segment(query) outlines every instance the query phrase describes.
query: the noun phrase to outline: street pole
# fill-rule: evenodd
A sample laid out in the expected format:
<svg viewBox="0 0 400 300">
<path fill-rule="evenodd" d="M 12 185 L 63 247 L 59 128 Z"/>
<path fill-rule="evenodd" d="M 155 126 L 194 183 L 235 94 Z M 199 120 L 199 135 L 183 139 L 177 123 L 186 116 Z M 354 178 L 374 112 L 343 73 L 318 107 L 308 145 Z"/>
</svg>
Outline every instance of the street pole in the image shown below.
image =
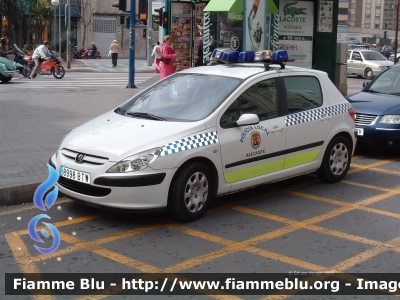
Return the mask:
<svg viewBox="0 0 400 300">
<path fill-rule="evenodd" d="M 66 54 L 67 60 L 67 69 L 70 69 L 71 67 L 71 23 L 71 5 L 70 0 L 67 0 L 68 15 L 67 20 L 67 51 L 67 56 Z"/>
<path fill-rule="evenodd" d="M 399 13 L 399 7 L 400 1 L 398 0 L 397 0 L 396 9 L 396 22 L 395 39 L 395 47 L 394 60 L 394 64 L 398 63 L 397 62 L 397 57 L 398 39 L 398 31 Z"/>
<path fill-rule="evenodd" d="M 135 13 L 136 5 L 136 0 L 129 0 L 131 1 L 130 6 L 130 35 L 129 62 L 129 75 L 127 88 L 137 88 L 135 85 L 134 81 L 135 73 L 135 37 L 136 15 L 136 11 Z"/>
<path fill-rule="evenodd" d="M 58 49 L 60 57 L 61 57 L 62 53 L 61 44 L 62 37 L 61 36 L 61 2 L 60 0 L 59 7 L 59 12 L 58 16 L 59 18 L 59 38 Z"/>
<path fill-rule="evenodd" d="M 152 0 L 148 0 L 147 22 L 147 60 L 148 66 L 152 66 L 152 58 L 151 60 L 152 46 L 151 42 L 152 40 Z"/>
</svg>

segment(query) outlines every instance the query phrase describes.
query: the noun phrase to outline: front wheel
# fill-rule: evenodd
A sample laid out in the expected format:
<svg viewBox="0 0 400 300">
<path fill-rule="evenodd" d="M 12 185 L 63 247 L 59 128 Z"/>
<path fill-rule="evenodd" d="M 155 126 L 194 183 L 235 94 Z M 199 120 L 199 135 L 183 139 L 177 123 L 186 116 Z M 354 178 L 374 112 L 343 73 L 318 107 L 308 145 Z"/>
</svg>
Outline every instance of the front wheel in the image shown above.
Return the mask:
<svg viewBox="0 0 400 300">
<path fill-rule="evenodd" d="M 32 70 L 27 67 L 25 67 L 21 70 L 23 71 L 21 72 L 24 77 L 29 77 L 32 71 Z"/>
<path fill-rule="evenodd" d="M 65 73 L 65 69 L 60 65 L 56 67 L 55 67 L 53 71 L 53 76 L 57 79 L 62 79 L 64 77 Z"/>
<path fill-rule="evenodd" d="M 330 183 L 334 183 L 339 181 L 343 179 L 346 175 L 350 166 L 351 160 L 351 156 L 350 143 L 345 137 L 341 136 L 335 136 L 331 141 L 327 147 L 324 155 L 322 163 L 320 167 L 317 172 L 319 177 L 326 182 Z"/>
<path fill-rule="evenodd" d="M 12 77 L 8 77 L 2 76 L 0 77 L 0 81 L 5 82 L 5 83 L 11 81 Z"/>
<path fill-rule="evenodd" d="M 213 187 L 211 173 L 205 165 L 201 163 L 194 163 L 187 166 L 180 170 L 173 182 L 171 188 L 168 211 L 176 218 L 183 221 L 194 221 L 202 216 L 211 202 L 213 193 Z"/>
<path fill-rule="evenodd" d="M 371 80 L 374 76 L 374 75 L 372 70 L 368 68 L 368 69 L 365 70 L 364 75 L 366 79 Z"/>
</svg>

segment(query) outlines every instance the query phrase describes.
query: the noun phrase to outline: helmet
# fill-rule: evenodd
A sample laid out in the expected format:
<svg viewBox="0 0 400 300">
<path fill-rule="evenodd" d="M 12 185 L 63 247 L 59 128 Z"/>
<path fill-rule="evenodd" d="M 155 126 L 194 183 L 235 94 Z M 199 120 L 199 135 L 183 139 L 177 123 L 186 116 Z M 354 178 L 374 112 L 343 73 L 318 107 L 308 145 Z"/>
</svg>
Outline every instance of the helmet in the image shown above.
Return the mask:
<svg viewBox="0 0 400 300">
<path fill-rule="evenodd" d="M 48 41 L 44 41 L 43 44 L 45 45 L 49 45 L 52 44 Z"/>
<path fill-rule="evenodd" d="M 7 38 L 3 37 L 0 39 L 0 43 L 3 44 L 7 44 L 8 40 L 7 42 Z"/>
</svg>

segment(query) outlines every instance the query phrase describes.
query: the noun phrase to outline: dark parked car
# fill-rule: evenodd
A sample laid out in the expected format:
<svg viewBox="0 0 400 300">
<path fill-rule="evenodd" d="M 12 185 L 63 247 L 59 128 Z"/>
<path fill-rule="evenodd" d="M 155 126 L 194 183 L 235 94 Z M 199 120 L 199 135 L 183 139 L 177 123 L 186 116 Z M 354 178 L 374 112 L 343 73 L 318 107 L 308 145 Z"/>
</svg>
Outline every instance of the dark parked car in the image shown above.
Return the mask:
<svg viewBox="0 0 400 300">
<path fill-rule="evenodd" d="M 393 55 L 395 51 L 392 47 L 388 46 L 384 46 L 381 50 L 380 53 L 386 57 L 387 58 L 389 58 L 392 53 Z"/>
<path fill-rule="evenodd" d="M 364 83 L 364 89 L 360 92 L 347 98 L 357 113 L 355 123 L 357 130 L 358 145 L 373 147 L 400 148 L 400 65 L 394 65 L 374 79 L 373 81 Z"/>
</svg>

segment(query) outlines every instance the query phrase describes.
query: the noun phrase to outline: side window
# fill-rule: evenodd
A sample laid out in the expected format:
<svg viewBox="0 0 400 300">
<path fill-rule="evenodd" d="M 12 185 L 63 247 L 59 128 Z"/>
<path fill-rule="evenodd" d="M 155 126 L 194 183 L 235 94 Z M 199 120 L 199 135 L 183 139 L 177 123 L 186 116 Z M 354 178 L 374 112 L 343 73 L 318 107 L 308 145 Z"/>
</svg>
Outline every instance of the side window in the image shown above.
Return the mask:
<svg viewBox="0 0 400 300">
<path fill-rule="evenodd" d="M 295 113 L 316 108 L 322 106 L 323 102 L 322 93 L 319 81 L 315 77 L 307 76 L 298 76 L 294 77 L 284 77 L 284 81 L 287 95 L 288 109 L 289 114 Z"/>
<path fill-rule="evenodd" d="M 353 60 L 361 60 L 361 56 L 359 52 L 354 51 L 352 57 Z"/>
<path fill-rule="evenodd" d="M 222 117 L 220 124 L 222 128 L 230 128 L 235 126 L 235 121 L 243 114 L 257 114 L 260 120 L 261 121 L 277 117 L 278 115 L 278 109 L 277 86 L 276 79 L 269 79 L 257 83 L 249 88 L 242 94 L 239 97 L 225 112 Z"/>
</svg>

